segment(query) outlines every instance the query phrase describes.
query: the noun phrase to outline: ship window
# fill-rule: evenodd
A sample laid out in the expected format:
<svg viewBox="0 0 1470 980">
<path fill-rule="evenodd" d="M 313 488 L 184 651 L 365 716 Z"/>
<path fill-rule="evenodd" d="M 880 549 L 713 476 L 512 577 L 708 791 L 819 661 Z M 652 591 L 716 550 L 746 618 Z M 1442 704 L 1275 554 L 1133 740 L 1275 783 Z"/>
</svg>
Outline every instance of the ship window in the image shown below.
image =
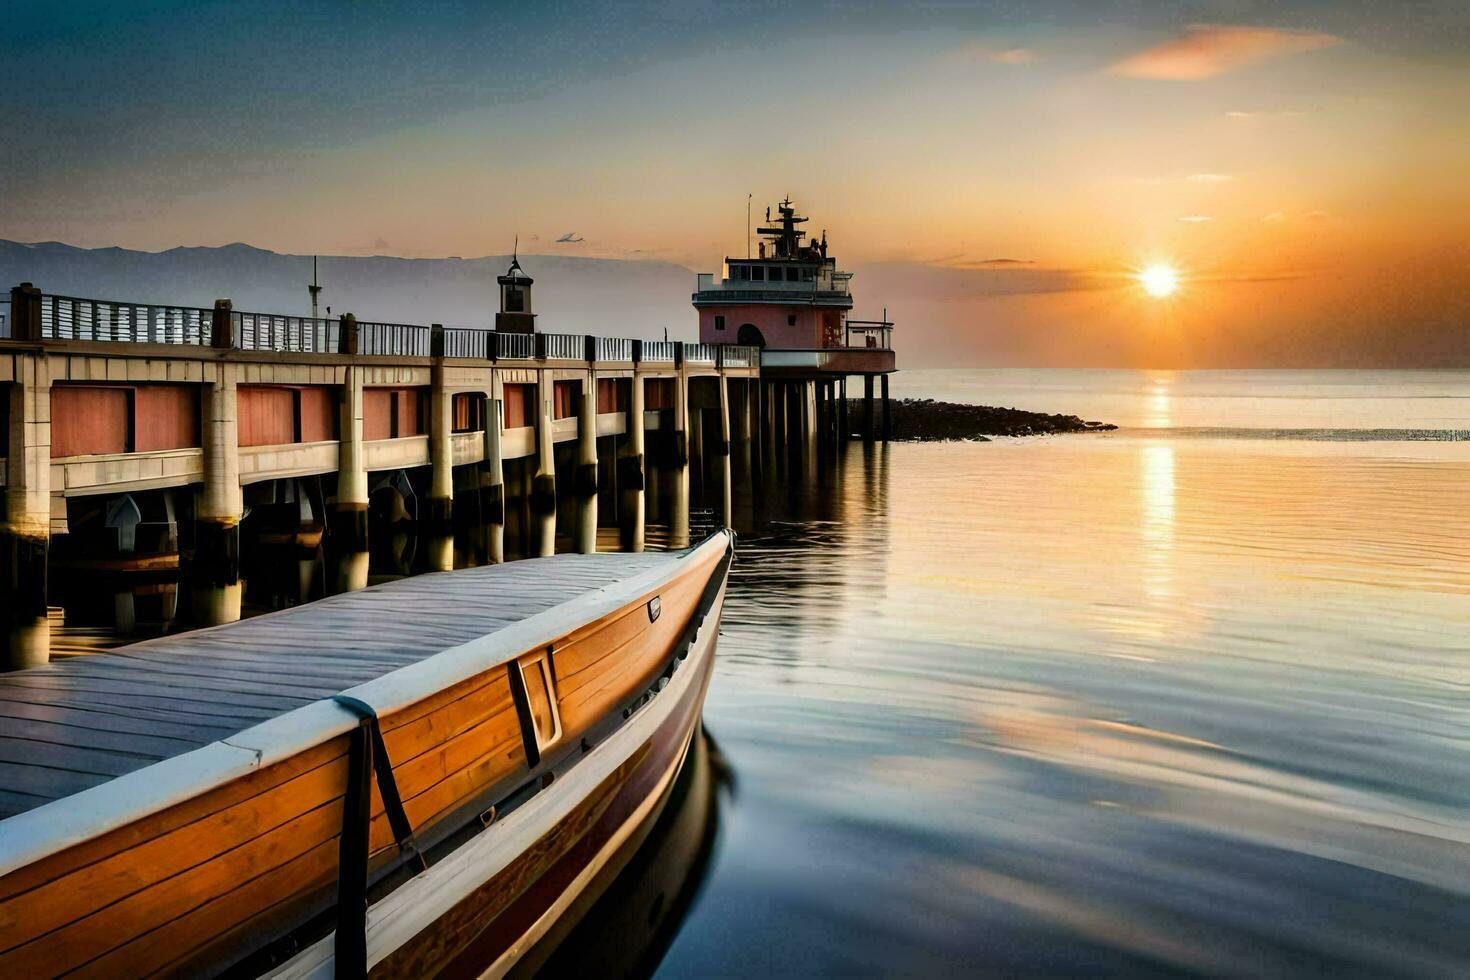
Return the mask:
<svg viewBox="0 0 1470 980">
<path fill-rule="evenodd" d="M 751 279 L 754 281 L 765 281 L 765 267 L 761 266 L 750 266 Z"/>
<path fill-rule="evenodd" d="M 794 267 L 789 267 L 785 270 L 786 274 L 786 281 L 790 282 L 794 282 L 798 281 L 798 270 Z"/>
<path fill-rule="evenodd" d="M 744 266 L 736 266 L 736 278 L 747 281 L 750 279 L 750 267 Z"/>
<path fill-rule="evenodd" d="M 812 269 L 808 268 L 804 268 L 800 270 L 800 277 L 801 281 L 808 282 L 813 281 L 814 277 L 814 273 Z"/>
<path fill-rule="evenodd" d="M 769 279 L 774 282 L 782 280 L 782 271 L 780 267 L 771 267 L 769 271 Z"/>
<path fill-rule="evenodd" d="M 797 316 L 793 314 L 788 314 L 787 319 L 788 326 L 796 326 L 797 320 Z"/>
<path fill-rule="evenodd" d="M 714 326 L 716 330 L 725 330 L 725 317 L 722 315 L 716 315 L 714 318 Z"/>
</svg>

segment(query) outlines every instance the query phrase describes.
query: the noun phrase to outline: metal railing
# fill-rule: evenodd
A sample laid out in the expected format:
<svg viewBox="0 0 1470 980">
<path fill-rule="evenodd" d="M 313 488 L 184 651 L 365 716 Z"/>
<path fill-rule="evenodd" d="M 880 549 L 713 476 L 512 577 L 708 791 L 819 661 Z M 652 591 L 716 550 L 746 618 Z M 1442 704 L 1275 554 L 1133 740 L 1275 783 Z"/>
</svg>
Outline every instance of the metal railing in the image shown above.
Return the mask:
<svg viewBox="0 0 1470 980">
<path fill-rule="evenodd" d="M 675 362 L 675 347 L 678 342 L 670 341 L 643 341 L 641 359 L 645 362 Z"/>
<path fill-rule="evenodd" d="M 703 343 L 692 343 L 684 342 L 683 347 L 683 359 L 685 363 L 716 364 L 716 357 L 714 345 Z"/>
<path fill-rule="evenodd" d="M 444 353 L 446 357 L 461 358 L 489 358 L 489 342 L 492 335 L 488 330 L 473 328 L 445 328 L 444 333 Z"/>
<path fill-rule="evenodd" d="M 861 321 L 847 320 L 846 325 L 846 346 L 850 348 L 891 349 L 891 339 L 893 323 L 888 321 Z"/>
<path fill-rule="evenodd" d="M 132 303 L 34 293 L 30 299 L 32 315 L 39 314 L 41 340 L 149 343 L 209 346 L 218 341 L 242 350 L 321 354 L 338 354 L 345 344 L 340 320 L 228 310 Z M 759 347 L 594 336 L 585 334 L 517 333 L 467 327 L 443 328 L 443 355 L 452 358 L 531 360 L 538 358 L 606 362 L 686 363 L 754 367 L 761 363 Z M 357 321 L 357 351 L 360 355 L 430 357 L 435 349 L 434 328 L 425 325 Z M 887 346 L 889 323 L 849 321 L 848 336 L 851 346 Z M 9 296 L 0 293 L 0 337 L 9 337 L 16 325 Z M 217 317 L 229 316 L 229 335 L 214 330 Z"/>
<path fill-rule="evenodd" d="M 428 326 L 358 321 L 358 349 L 360 354 L 415 356 L 430 356 L 430 330 Z"/>
<path fill-rule="evenodd" d="M 545 356 L 549 359 L 556 359 L 579 360 L 585 359 L 585 335 L 543 333 Z"/>
<path fill-rule="evenodd" d="M 528 333 L 497 332 L 498 355 L 500 358 L 523 359 L 530 359 L 535 357 L 535 335 Z"/>
<path fill-rule="evenodd" d="M 631 362 L 633 357 L 633 340 L 626 338 L 614 338 L 596 337 L 595 342 L 595 357 L 598 362 Z"/>
<path fill-rule="evenodd" d="M 113 342 L 144 342 L 209 345 L 211 341 L 213 309 L 126 303 L 45 294 L 40 299 L 41 334 L 44 339 Z"/>
<path fill-rule="evenodd" d="M 298 353 L 335 353 L 338 349 L 339 323 L 336 319 L 300 317 L 234 311 L 231 315 L 234 326 L 233 334 L 240 349 L 280 351 Z"/>
<path fill-rule="evenodd" d="M 738 345 L 721 345 L 720 352 L 723 366 L 736 367 L 755 367 L 760 365 L 760 348 L 752 346 Z"/>
</svg>

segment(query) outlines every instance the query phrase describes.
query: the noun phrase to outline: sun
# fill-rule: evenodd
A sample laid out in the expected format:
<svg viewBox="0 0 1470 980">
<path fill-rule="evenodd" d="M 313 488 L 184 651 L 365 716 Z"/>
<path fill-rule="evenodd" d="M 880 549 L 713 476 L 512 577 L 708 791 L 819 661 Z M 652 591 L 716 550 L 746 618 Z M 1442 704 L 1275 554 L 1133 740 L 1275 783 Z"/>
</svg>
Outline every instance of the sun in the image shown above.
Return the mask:
<svg viewBox="0 0 1470 980">
<path fill-rule="evenodd" d="M 1162 264 L 1156 264 L 1147 267 L 1140 272 L 1137 277 L 1144 290 L 1151 296 L 1157 298 L 1168 297 L 1178 289 L 1180 282 L 1179 272 L 1171 266 Z"/>
</svg>

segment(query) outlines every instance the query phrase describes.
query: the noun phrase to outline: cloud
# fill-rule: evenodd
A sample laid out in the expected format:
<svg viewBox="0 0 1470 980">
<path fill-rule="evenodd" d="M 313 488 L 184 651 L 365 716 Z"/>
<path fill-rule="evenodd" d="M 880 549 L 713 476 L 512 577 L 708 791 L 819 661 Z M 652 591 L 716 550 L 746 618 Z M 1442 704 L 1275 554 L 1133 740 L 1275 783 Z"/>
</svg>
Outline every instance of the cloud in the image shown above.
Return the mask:
<svg viewBox="0 0 1470 980">
<path fill-rule="evenodd" d="M 1269 222 L 1280 222 L 1286 220 L 1286 215 L 1280 211 L 1274 211 L 1263 216 L 1262 221 Z"/>
<path fill-rule="evenodd" d="M 1259 111 L 1230 110 L 1224 113 L 1225 117 L 1237 119 L 1286 118 L 1302 116 L 1306 114 L 1297 110 Z"/>
<path fill-rule="evenodd" d="M 1259 27 L 1192 25 L 1183 35 L 1141 52 L 1111 66 L 1108 73 L 1130 78 L 1160 80 L 1199 80 L 1214 77 L 1263 60 L 1331 47 L 1341 43 L 1341 38 L 1317 32 Z"/>
<path fill-rule="evenodd" d="M 1189 181 L 1197 183 L 1221 183 L 1230 181 L 1234 179 L 1233 175 L 1214 173 L 1198 173 L 1190 175 L 1186 178 Z"/>
<path fill-rule="evenodd" d="M 984 44 L 975 44 L 964 49 L 964 55 L 972 59 L 985 61 L 996 64 L 1009 65 L 1019 65 L 1032 64 L 1038 60 L 1037 52 L 1033 49 L 1022 47 L 1000 47 Z"/>
<path fill-rule="evenodd" d="M 1181 216 L 1178 220 L 1182 222 L 1191 223 L 1202 223 L 1209 222 L 1214 220 L 1213 216 L 1205 215 L 1189 215 L 1185 216 Z"/>
</svg>

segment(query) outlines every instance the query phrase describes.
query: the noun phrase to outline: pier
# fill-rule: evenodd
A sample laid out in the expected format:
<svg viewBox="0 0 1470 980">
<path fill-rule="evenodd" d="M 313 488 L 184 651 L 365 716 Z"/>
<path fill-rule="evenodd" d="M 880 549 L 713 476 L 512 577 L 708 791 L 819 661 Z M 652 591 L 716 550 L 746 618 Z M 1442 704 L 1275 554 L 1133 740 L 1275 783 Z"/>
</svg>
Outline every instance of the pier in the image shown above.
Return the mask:
<svg viewBox="0 0 1470 980">
<path fill-rule="evenodd" d="M 503 278 L 496 330 L 237 311 L 226 298 L 207 308 L 153 305 L 53 295 L 27 283 L 11 289 L 0 337 L 0 399 L 5 515 L 0 531 L 0 593 L 5 594 L 0 669 L 47 663 L 54 606 L 118 629 L 160 631 L 182 621 L 211 626 L 239 620 L 248 583 L 256 599 L 278 607 L 366 587 L 370 574 L 403 574 L 571 552 L 686 546 L 691 537 L 691 478 L 703 489 L 713 520 L 729 527 L 734 506 L 733 455 L 754 468 L 849 437 L 844 400 L 833 397 L 851 372 L 868 378 L 863 437 L 885 437 L 873 414 L 872 379 L 892 370 L 892 350 L 868 341 L 870 327 L 852 323 L 861 341 L 812 352 L 748 344 L 642 340 L 535 331 L 529 280 L 516 266 Z"/>
</svg>

